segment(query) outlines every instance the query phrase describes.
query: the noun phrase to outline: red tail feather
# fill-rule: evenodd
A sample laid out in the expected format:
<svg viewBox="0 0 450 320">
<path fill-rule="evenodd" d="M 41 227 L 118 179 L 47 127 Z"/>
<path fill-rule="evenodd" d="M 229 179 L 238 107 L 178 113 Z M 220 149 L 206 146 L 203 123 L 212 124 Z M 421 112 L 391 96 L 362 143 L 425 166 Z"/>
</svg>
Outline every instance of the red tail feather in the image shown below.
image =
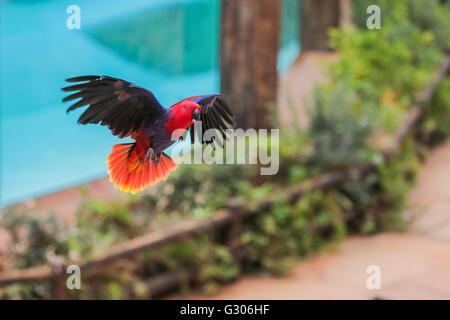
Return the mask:
<svg viewBox="0 0 450 320">
<path fill-rule="evenodd" d="M 131 143 L 127 144 L 117 144 L 113 146 L 111 154 L 106 159 L 110 176 L 110 181 L 121 190 L 133 193 L 133 194 L 147 187 L 156 183 L 160 180 L 165 179 L 171 171 L 175 169 L 177 165 L 170 157 L 163 153 L 157 167 L 155 161 L 150 164 L 150 159 L 140 156 L 135 150 L 135 143 Z"/>
</svg>

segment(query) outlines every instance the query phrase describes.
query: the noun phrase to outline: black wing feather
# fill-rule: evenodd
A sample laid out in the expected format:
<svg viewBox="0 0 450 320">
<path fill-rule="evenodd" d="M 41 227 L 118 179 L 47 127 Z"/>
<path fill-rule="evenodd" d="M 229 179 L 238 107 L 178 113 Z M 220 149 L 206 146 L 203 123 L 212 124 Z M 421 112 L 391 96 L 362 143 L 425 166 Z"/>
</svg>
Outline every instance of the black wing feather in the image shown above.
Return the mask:
<svg viewBox="0 0 450 320">
<path fill-rule="evenodd" d="M 93 123 L 108 126 L 112 133 L 122 138 L 129 135 L 143 126 L 162 117 L 164 110 L 151 91 L 121 79 L 105 76 L 87 75 L 65 79 L 69 83 L 80 82 L 84 83 L 69 86 L 62 89 L 64 92 L 78 91 L 64 98 L 63 102 L 81 98 L 81 99 L 68 108 L 68 112 L 87 105 L 89 106 L 79 118 L 78 123 L 83 124 Z"/>
<path fill-rule="evenodd" d="M 223 139 L 228 139 L 226 132 L 226 129 L 234 125 L 234 116 L 230 107 L 224 97 L 220 95 L 207 95 L 209 96 L 193 97 L 188 99 L 197 102 L 201 107 L 201 119 L 202 123 L 201 130 L 195 130 L 195 124 L 190 126 L 190 133 L 191 143 L 194 143 L 196 134 L 200 142 L 206 144 L 214 143 L 223 148 L 223 142 L 216 139 L 206 140 L 202 136 L 208 129 L 216 129 L 221 135 Z"/>
</svg>

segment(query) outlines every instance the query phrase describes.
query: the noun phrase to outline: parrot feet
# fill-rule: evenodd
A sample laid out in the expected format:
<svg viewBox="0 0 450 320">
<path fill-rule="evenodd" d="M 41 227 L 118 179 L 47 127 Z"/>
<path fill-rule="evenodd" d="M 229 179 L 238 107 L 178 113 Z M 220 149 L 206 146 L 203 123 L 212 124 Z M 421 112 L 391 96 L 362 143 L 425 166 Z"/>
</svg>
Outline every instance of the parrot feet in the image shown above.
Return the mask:
<svg viewBox="0 0 450 320">
<path fill-rule="evenodd" d="M 146 159 L 150 159 L 149 164 L 150 166 L 153 160 L 154 162 L 155 160 L 155 167 L 158 167 L 158 165 L 162 155 L 162 153 L 155 153 L 153 149 L 151 148 L 149 148 L 146 153 L 144 160 L 145 163 L 148 160 Z"/>
</svg>

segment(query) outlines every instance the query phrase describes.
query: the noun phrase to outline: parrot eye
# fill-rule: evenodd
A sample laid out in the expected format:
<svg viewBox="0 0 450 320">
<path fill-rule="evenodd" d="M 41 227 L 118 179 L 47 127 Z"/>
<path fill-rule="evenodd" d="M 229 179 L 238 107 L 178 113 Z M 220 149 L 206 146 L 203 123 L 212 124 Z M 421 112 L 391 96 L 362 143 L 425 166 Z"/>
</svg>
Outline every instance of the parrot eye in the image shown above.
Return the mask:
<svg viewBox="0 0 450 320">
<path fill-rule="evenodd" d="M 187 107 L 185 107 L 185 110 L 189 110 L 189 108 Z"/>
</svg>

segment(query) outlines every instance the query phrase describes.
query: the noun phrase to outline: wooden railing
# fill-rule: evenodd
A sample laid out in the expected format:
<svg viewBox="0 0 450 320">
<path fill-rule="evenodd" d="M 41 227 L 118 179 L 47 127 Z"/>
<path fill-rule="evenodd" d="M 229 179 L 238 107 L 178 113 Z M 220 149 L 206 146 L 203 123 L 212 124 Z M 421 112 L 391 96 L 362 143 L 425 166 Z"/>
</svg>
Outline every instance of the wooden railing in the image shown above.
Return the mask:
<svg viewBox="0 0 450 320">
<path fill-rule="evenodd" d="M 252 209 L 237 203 L 231 202 L 227 208 L 216 212 L 211 217 L 201 220 L 183 221 L 176 225 L 157 231 L 114 245 L 105 253 L 87 261 L 69 263 L 79 266 L 82 271 L 91 270 L 101 273 L 103 271 L 99 267 L 119 259 L 131 257 L 144 250 L 153 249 L 221 227 L 228 227 L 228 245 L 232 253 L 239 259 L 238 246 L 242 219 L 268 210 L 277 199 L 283 197 L 290 202 L 294 202 L 307 192 L 326 189 L 341 183 L 346 180 L 357 175 L 365 174 L 376 168 L 371 165 L 364 165 L 341 171 L 322 174 L 285 189 L 267 198 Z M 392 144 L 381 151 L 386 162 L 399 147 L 403 140 L 412 130 L 422 117 L 426 106 L 430 100 L 433 92 L 439 82 L 450 71 L 450 55 L 446 55 L 441 65 L 437 70 L 427 85 L 416 97 L 416 104 L 409 109 L 402 124 L 394 135 Z M 61 265 L 47 266 L 49 265 L 13 270 L 0 273 L 0 286 L 9 285 L 15 283 L 23 283 L 39 281 L 53 281 L 53 299 L 64 299 L 67 293 L 65 267 Z M 148 290 L 151 296 L 155 296 L 161 293 L 195 277 L 195 269 L 178 272 L 170 272 L 155 276 L 147 281 Z"/>
</svg>

